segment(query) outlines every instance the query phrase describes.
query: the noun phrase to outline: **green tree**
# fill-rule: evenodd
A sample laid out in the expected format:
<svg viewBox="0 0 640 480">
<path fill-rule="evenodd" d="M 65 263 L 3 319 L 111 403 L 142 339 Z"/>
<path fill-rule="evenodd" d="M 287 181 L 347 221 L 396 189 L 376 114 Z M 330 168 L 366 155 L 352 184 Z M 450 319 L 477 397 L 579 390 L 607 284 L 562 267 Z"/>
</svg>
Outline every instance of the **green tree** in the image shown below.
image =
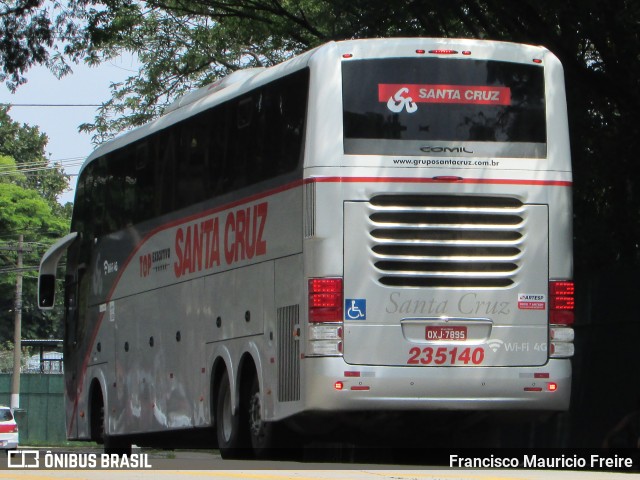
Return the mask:
<svg viewBox="0 0 640 480">
<path fill-rule="evenodd" d="M 37 269 L 40 257 L 51 243 L 68 232 L 70 220 L 69 206 L 62 207 L 55 200 L 56 194 L 67 188 L 66 177 L 59 172 L 48 169 L 41 178 L 38 172 L 23 173 L 23 169 L 32 170 L 32 165 L 42 169 L 47 163 L 43 153 L 48 139 L 35 128 L 26 125 L 20 126 L 13 122 L 5 110 L 0 109 L 0 182 L 0 343 L 13 340 L 14 308 L 15 288 L 17 271 L 18 235 L 24 235 L 23 264 L 23 279 L 22 338 L 47 338 L 51 335 L 59 337 L 62 333 L 60 309 L 47 314 L 37 308 L 36 292 L 37 286 Z M 51 177 L 64 180 L 64 184 L 56 185 L 51 181 L 48 187 L 45 181 Z M 17 161 L 5 152 L 13 152 L 23 161 Z"/>
<path fill-rule="evenodd" d="M 37 285 L 37 270 L 39 259 L 53 239 L 61 237 L 68 231 L 69 223 L 67 219 L 56 215 L 48 202 L 35 191 L 20 186 L 10 182 L 0 182 L 0 342 L 13 339 L 14 307 L 16 276 L 16 261 L 18 253 L 18 235 L 23 233 L 25 240 L 23 263 L 26 268 L 23 272 L 23 324 L 22 334 L 23 338 L 47 338 L 51 335 L 62 335 L 59 311 L 52 314 L 41 312 L 37 307 L 36 293 Z"/>
<path fill-rule="evenodd" d="M 0 183 L 13 183 L 17 184 L 26 183 L 26 178 L 24 173 L 20 172 L 14 159 L 10 156 L 0 154 Z"/>
<path fill-rule="evenodd" d="M 60 2 L 48 2 L 44 0 L 5 0 L 0 5 L 0 81 L 5 82 L 9 89 L 14 90 L 20 85 L 26 82 L 25 73 L 31 66 L 45 64 L 58 76 L 69 72 L 70 68 L 62 52 L 64 48 L 59 42 L 66 42 L 79 34 L 83 9 L 79 10 L 65 6 Z"/>
<path fill-rule="evenodd" d="M 48 142 L 47 136 L 39 130 L 38 126 L 21 125 L 10 117 L 8 107 L 0 107 L 0 154 L 13 158 L 21 170 L 21 178 L 14 182 L 20 186 L 37 191 L 51 206 L 56 211 L 61 213 L 64 208 L 57 202 L 57 197 L 69 188 L 69 176 L 64 174 L 59 165 L 51 165 L 46 156 L 45 149 Z M 11 174 L 10 170 L 3 169 L 0 174 Z"/>
</svg>

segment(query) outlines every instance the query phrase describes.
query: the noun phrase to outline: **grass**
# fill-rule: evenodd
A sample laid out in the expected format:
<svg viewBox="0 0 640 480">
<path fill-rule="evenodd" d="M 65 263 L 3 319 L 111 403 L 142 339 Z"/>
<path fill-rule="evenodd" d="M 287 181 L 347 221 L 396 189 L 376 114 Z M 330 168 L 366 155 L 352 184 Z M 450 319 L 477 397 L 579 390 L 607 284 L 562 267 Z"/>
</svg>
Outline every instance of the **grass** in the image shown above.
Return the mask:
<svg viewBox="0 0 640 480">
<path fill-rule="evenodd" d="M 63 440 L 61 441 L 27 441 L 23 446 L 22 441 L 20 447 L 29 446 L 41 448 L 50 447 L 73 447 L 96 448 L 101 448 L 103 447 L 94 442 L 78 441 L 73 441 Z"/>
</svg>

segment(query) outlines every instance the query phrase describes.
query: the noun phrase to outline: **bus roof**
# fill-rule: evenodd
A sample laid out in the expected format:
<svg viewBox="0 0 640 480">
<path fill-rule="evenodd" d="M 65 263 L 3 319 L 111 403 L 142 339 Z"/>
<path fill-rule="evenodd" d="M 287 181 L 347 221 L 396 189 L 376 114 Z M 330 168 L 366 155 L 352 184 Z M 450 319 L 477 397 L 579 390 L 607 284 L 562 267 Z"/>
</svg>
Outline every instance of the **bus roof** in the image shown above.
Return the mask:
<svg viewBox="0 0 640 480">
<path fill-rule="evenodd" d="M 90 154 L 80 170 L 80 174 L 89 163 L 102 156 L 168 127 L 172 125 L 280 77 L 301 69 L 309 65 L 313 57 L 324 55 L 341 55 L 348 59 L 369 58 L 414 57 L 419 53 L 426 56 L 447 55 L 445 51 L 452 50 L 460 51 L 471 58 L 480 59 L 490 59 L 515 62 L 529 62 L 535 58 L 546 58 L 553 55 L 544 47 L 488 40 L 427 38 L 380 38 L 378 39 L 361 39 L 330 42 L 271 67 L 242 70 L 233 73 L 211 84 L 186 94 L 169 106 L 163 115 L 100 146 Z"/>
<path fill-rule="evenodd" d="M 191 92 L 179 98 L 168 107 L 164 114 L 146 124 L 129 131 L 102 145 L 92 152 L 83 164 L 80 173 L 92 161 L 106 154 L 143 138 L 199 113 L 267 83 L 274 79 L 294 72 L 307 66 L 309 59 L 317 49 L 315 49 L 271 67 L 242 70 L 233 73 L 211 84 Z"/>
</svg>

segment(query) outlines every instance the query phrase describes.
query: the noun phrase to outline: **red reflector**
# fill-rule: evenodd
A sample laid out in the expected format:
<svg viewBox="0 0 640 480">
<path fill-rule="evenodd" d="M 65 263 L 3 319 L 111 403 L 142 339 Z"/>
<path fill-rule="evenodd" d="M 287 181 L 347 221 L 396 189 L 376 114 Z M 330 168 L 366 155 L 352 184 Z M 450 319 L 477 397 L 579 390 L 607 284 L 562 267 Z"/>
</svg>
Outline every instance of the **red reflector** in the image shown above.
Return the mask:
<svg viewBox="0 0 640 480">
<path fill-rule="evenodd" d="M 533 59 L 533 62 L 537 64 L 541 64 L 543 63 L 542 59 Z"/>
<path fill-rule="evenodd" d="M 353 386 L 352 385 L 351 390 L 356 391 L 366 391 L 370 390 L 370 387 L 368 386 Z"/>
<path fill-rule="evenodd" d="M 462 55 L 468 56 L 472 54 L 472 52 L 470 51 L 462 51 L 462 53 L 461 51 Z"/>
<path fill-rule="evenodd" d="M 547 390 L 550 391 L 555 391 L 558 389 L 558 385 L 554 382 L 549 382 L 547 385 Z"/>
<path fill-rule="evenodd" d="M 525 386 L 524 391 L 531 392 L 541 392 L 542 390 L 542 388 L 540 387 L 526 387 Z"/>
<path fill-rule="evenodd" d="M 334 385 L 335 390 L 339 390 L 337 391 L 343 390 L 344 386 L 343 382 L 339 381 L 336 381 Z"/>
<path fill-rule="evenodd" d="M 309 322 L 341 322 L 343 319 L 343 284 L 341 278 L 317 278 L 308 280 L 309 304 Z"/>
<path fill-rule="evenodd" d="M 352 58 L 353 56 L 353 54 L 347 53 L 345 54 L 343 54 L 342 57 L 346 59 L 347 58 Z"/>
<path fill-rule="evenodd" d="M 356 371 L 345 371 L 344 374 L 345 377 L 360 377 L 360 372 Z"/>
<path fill-rule="evenodd" d="M 429 53 L 432 54 L 438 54 L 442 55 L 457 54 L 458 52 L 459 51 L 448 49 L 437 49 L 433 50 L 430 50 Z"/>
<path fill-rule="evenodd" d="M 425 54 L 426 52 L 426 50 L 422 49 L 417 49 L 416 52 L 418 54 Z"/>
<path fill-rule="evenodd" d="M 534 376 L 534 378 L 549 378 L 550 376 L 550 374 L 548 373 L 535 373 Z"/>
</svg>

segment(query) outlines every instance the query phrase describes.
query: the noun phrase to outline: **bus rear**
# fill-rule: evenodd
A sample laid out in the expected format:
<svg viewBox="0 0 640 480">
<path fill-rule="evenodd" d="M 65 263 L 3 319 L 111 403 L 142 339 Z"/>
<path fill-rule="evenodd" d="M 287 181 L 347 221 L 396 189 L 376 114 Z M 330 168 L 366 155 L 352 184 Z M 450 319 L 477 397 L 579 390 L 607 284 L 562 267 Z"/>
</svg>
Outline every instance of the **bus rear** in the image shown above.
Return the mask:
<svg viewBox="0 0 640 480">
<path fill-rule="evenodd" d="M 563 73 L 559 61 L 544 48 L 493 42 L 422 39 L 342 42 L 320 51 L 311 59 L 312 87 L 305 171 L 305 274 L 308 296 L 303 368 L 306 408 L 314 410 L 565 410 L 569 406 L 573 347 L 573 319 L 571 173 Z"/>
</svg>

